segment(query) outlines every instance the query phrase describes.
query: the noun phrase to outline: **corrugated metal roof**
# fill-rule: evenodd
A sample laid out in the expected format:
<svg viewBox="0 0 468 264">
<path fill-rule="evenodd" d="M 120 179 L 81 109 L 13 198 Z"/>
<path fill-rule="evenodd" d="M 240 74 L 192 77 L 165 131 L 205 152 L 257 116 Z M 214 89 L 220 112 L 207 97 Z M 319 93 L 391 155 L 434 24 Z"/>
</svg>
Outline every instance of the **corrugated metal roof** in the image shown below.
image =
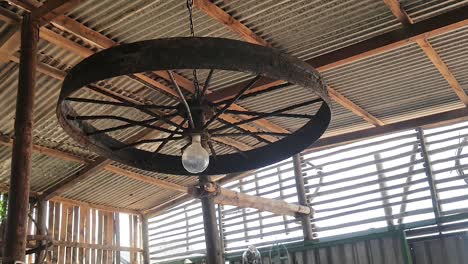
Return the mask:
<svg viewBox="0 0 468 264">
<path fill-rule="evenodd" d="M 215 0 L 214 3 L 244 24 L 275 47 L 301 58 L 306 59 L 338 49 L 400 27 L 400 25 L 382 1 L 365 0 L 297 1 L 227 1 Z M 325 72 L 325 77 L 332 87 L 375 116 L 389 123 L 417 116 L 463 107 L 446 82 L 416 45 L 412 44 L 402 48 Z M 67 14 L 74 19 L 118 42 L 130 42 L 147 39 L 182 36 L 189 36 L 188 16 L 184 1 L 120 0 L 89 0 Z M 174 195 L 168 191 L 106 172 L 100 172 L 66 193 L 66 197 L 100 204 L 137 209 L 146 209 Z M 95 159 L 96 155 L 81 147 L 64 132 L 57 123 L 55 109 L 61 82 L 38 72 L 34 138 L 34 143 L 90 159 Z M 467 65 L 468 28 L 461 29 L 430 40 L 464 88 L 468 92 Z M 0 63 L 0 134 L 13 136 L 18 67 L 15 63 Z M 42 191 L 75 172 L 84 165 L 62 161 L 34 153 L 34 166 L 31 186 L 34 191 Z M 313 94 L 299 87 L 290 87 L 283 90 L 240 101 L 239 105 L 254 111 L 269 111 L 314 98 Z M 142 103 L 175 104 L 176 100 L 161 93 L 148 89 L 141 83 L 129 77 L 123 76 L 102 82 L 107 88 Z M 401 0 L 402 5 L 411 17 L 417 21 L 466 4 L 468 1 L 412 0 Z M 80 61 L 81 57 L 41 39 L 39 45 L 40 61 L 66 71 Z M 372 126 L 337 103 L 333 103 L 333 119 L 326 136 L 367 128 Z M 195 35 L 241 39 L 238 35 L 199 10 L 194 8 Z M 76 104 L 80 114 L 111 114 L 141 120 L 147 116 L 137 112 L 107 107 Z M 252 78 L 250 74 L 216 70 L 210 89 L 215 90 Z M 7 183 L 9 172 L 10 148 L 0 147 L 0 181 Z M 193 184 L 194 178 L 163 175 L 138 170 L 133 170 L 145 175 L 184 185 Z M 73 35 L 47 24 L 49 29 L 93 51 L 100 49 Z M 293 131 L 306 121 L 271 117 L 269 120 Z M 179 155 L 182 142 L 167 144 L 162 153 Z M 120 139 L 128 138 L 137 133 L 138 129 L 129 129 L 112 135 Z M 235 138 L 239 142 L 260 146 L 256 139 L 247 136 Z M 215 148 L 218 154 L 233 152 L 231 148 L 216 143 Z M 13 27 L 0 21 L 0 35 L 5 36 Z M 95 124 L 102 128 L 118 125 L 116 121 L 100 121 Z M 76 95 L 88 98 L 104 98 L 84 90 Z M 0 5 L 21 15 L 21 10 L 4 3 Z M 199 71 L 199 80 L 203 84 L 208 71 Z M 166 85 L 171 85 L 153 74 L 145 74 Z M 181 74 L 191 79 L 191 70 L 180 70 Z M 140 147 L 153 150 L 157 145 L 146 144 Z M 227 132 L 237 132 L 231 128 Z"/>
<path fill-rule="evenodd" d="M 352 101 L 365 109 L 371 114 L 387 123 L 391 123 L 414 117 L 463 107 L 463 105 L 445 80 L 419 47 L 417 44 L 410 44 L 404 47 L 376 56 L 324 72 L 323 76 L 332 87 Z"/>
<path fill-rule="evenodd" d="M 223 9 L 275 47 L 288 52 L 304 60 L 363 40 L 398 27 L 399 23 L 382 1 L 367 0 L 363 1 L 356 0 L 310 1 L 305 0 L 297 1 L 258 1 L 251 0 L 242 2 L 230 1 L 214 1 Z"/>
<path fill-rule="evenodd" d="M 437 15 L 441 13 L 446 12 L 461 6 L 466 5 L 468 1 L 464 0 L 400 0 L 401 5 L 410 17 L 416 22 Z"/>
<path fill-rule="evenodd" d="M 462 87 L 464 88 L 465 92 L 468 92 L 468 61 L 465 59 L 468 58 L 468 26 L 464 27 L 446 34 L 429 39 L 429 41 L 453 74 Z"/>
</svg>

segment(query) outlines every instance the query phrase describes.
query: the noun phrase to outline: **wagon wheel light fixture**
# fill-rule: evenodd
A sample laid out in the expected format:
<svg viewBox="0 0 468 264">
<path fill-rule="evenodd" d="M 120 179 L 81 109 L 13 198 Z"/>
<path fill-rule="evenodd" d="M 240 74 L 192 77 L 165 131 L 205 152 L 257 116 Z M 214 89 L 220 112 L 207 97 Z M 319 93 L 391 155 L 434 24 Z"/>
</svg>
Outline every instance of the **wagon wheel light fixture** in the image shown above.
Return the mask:
<svg viewBox="0 0 468 264">
<path fill-rule="evenodd" d="M 192 22 L 190 22 L 191 37 L 150 40 L 116 46 L 99 52 L 83 60 L 69 71 L 63 83 L 56 111 L 60 124 L 71 137 L 100 155 L 121 163 L 145 170 L 178 175 L 218 175 L 255 169 L 280 161 L 300 152 L 316 141 L 327 130 L 331 117 L 330 102 L 323 79 L 311 66 L 298 59 L 271 48 L 235 40 L 194 36 Z M 140 103 L 118 96 L 103 84 L 103 80 L 121 76 L 165 70 L 171 87 L 177 92 L 177 103 L 154 99 L 165 104 Z M 209 101 L 206 96 L 210 91 L 210 83 L 216 79 L 216 74 L 224 71 L 249 73 L 255 76 L 236 89 L 235 95 L 220 101 Z M 280 92 L 283 99 L 280 106 L 270 111 L 240 111 L 231 107 L 236 104 L 266 96 L 273 91 Z M 269 118 L 277 118 L 288 121 L 299 120 L 302 126 L 287 133 L 248 129 L 254 122 Z M 112 134 L 139 127 L 159 131 L 159 138 L 142 139 L 128 143 Z M 95 106 L 125 109 L 125 113 L 136 113 L 147 116 L 144 120 L 106 113 L 101 115 L 82 115 L 83 109 L 102 109 Z M 190 97 L 183 93 L 173 72 L 192 69 L 194 94 Z M 283 81 L 284 84 L 264 90 L 248 91 L 260 83 L 262 77 Z M 113 99 L 112 101 L 76 96 L 83 88 Z M 305 93 L 301 100 L 289 98 L 291 89 L 306 89 L 312 93 Z M 225 143 L 227 138 L 251 146 L 251 150 L 240 149 L 234 144 Z M 124 124 L 103 128 L 94 122 L 117 121 Z M 203 86 L 198 80 L 199 71 L 205 71 Z M 181 155 L 174 154 L 174 148 L 178 147 Z"/>
</svg>

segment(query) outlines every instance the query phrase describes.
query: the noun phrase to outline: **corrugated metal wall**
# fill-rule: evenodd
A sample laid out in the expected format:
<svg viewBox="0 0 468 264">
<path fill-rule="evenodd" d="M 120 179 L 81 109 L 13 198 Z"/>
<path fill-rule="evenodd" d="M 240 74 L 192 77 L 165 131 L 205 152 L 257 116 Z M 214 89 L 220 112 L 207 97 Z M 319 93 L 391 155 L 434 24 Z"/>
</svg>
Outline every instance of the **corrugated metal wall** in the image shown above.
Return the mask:
<svg viewBox="0 0 468 264">
<path fill-rule="evenodd" d="M 262 252 L 262 258 L 263 264 L 340 264 L 400 264 L 405 263 L 405 254 L 406 242 L 397 235 L 370 239 L 364 239 L 352 242 L 344 243 L 338 243 L 328 246 L 316 246 L 309 249 L 291 252 L 286 253 L 284 247 L 282 252 L 278 252 L 277 247 L 273 247 L 269 250 Z M 241 258 L 236 258 L 231 264 L 242 264 Z M 281 262 L 280 260 L 279 255 L 281 255 Z"/>
<path fill-rule="evenodd" d="M 464 264 L 468 263 L 468 235 L 458 235 L 456 236 L 448 237 L 440 239 L 432 239 L 419 241 L 411 243 L 412 250 L 413 260 L 415 264 Z"/>
</svg>

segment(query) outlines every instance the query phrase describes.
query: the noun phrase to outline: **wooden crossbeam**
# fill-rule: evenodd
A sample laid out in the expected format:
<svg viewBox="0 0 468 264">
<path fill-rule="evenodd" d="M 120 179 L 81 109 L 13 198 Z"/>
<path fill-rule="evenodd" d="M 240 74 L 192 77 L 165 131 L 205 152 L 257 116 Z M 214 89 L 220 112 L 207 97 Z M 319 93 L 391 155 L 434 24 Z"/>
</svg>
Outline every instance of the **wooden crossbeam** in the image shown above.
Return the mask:
<svg viewBox="0 0 468 264">
<path fill-rule="evenodd" d="M 408 15 L 401 5 L 399 1 L 400 0 L 383 0 L 393 14 L 403 25 L 407 25 L 412 24 L 414 23 L 410 16 Z"/>
<path fill-rule="evenodd" d="M 214 19 L 220 23 L 225 25 L 229 29 L 234 32 L 238 34 L 245 40 L 248 42 L 264 46 L 270 46 L 268 43 L 250 29 L 241 23 L 209 0 L 194 0 L 194 7 L 198 8 Z"/>
<path fill-rule="evenodd" d="M 40 25 L 44 25 L 51 21 L 57 17 L 73 9 L 77 6 L 87 0 L 48 0 L 43 4 L 38 7 L 31 12 L 31 16 L 35 19 L 40 21 Z"/>
<path fill-rule="evenodd" d="M 352 112 L 356 115 L 361 117 L 361 118 L 374 125 L 375 126 L 383 126 L 384 122 L 374 116 L 359 106 L 354 103 L 344 96 L 329 86 L 328 85 L 327 89 L 331 98 L 332 99 L 336 102 Z"/>
<path fill-rule="evenodd" d="M 328 53 L 305 61 L 321 72 L 329 70 L 393 50 L 403 47 L 422 38 L 429 38 L 450 32 L 468 25 L 468 5 L 433 17 L 392 31 L 369 39 Z M 218 101 L 233 97 L 241 84 L 237 84 L 219 91 L 214 92 L 207 96 L 211 101 Z M 258 90 L 267 90 L 280 84 L 267 79 L 260 80 L 261 85 L 258 85 L 250 89 L 246 94 Z"/>
<path fill-rule="evenodd" d="M 320 139 L 311 146 L 308 150 L 316 150 L 338 146 L 344 144 L 375 137 L 398 132 L 422 127 L 430 128 L 439 126 L 448 125 L 468 120 L 468 108 L 464 107 L 464 108 L 448 111 L 430 115 L 407 120 L 385 125 L 383 126 L 370 128 L 323 138 Z"/>
<path fill-rule="evenodd" d="M 194 0 L 194 6 L 202 10 L 208 15 L 223 24 L 229 29 L 238 34 L 245 40 L 252 43 L 264 46 L 270 46 L 268 42 L 264 40 L 223 10 L 208 0 Z M 334 89 L 329 88 L 329 92 L 331 99 L 375 126 L 379 126 L 384 125 L 383 121 L 372 115 L 361 107 L 357 105 Z M 207 97 L 209 101 L 219 101 L 228 99 L 234 96 L 245 84 L 241 83 L 240 85 L 236 85 L 231 88 L 223 89 L 218 93 L 223 96 L 212 94 Z M 284 81 L 270 81 L 265 78 L 263 82 L 259 84 L 254 88 L 250 89 L 247 93 L 252 93 L 258 91 L 265 90 L 278 85 L 284 84 Z M 225 90 L 229 90 L 228 94 L 224 95 Z M 282 132 L 280 128 L 274 132 Z M 266 85 L 262 84 L 266 81 Z M 276 127 L 272 129 L 277 129 Z"/>
<path fill-rule="evenodd" d="M 446 64 L 432 46 L 426 38 L 421 38 L 416 40 L 417 43 L 432 63 L 446 80 L 452 89 L 463 103 L 468 107 L 468 98 L 464 90 Z"/>
<path fill-rule="evenodd" d="M 439 71 L 449 84 L 452 89 L 463 103 L 468 107 L 468 98 L 464 90 L 451 72 L 446 64 L 432 46 L 427 39 L 427 37 L 420 37 L 413 40 L 420 46 L 420 47 L 431 61 L 432 63 Z M 398 0 L 384 0 L 385 4 L 387 5 L 394 15 L 402 24 L 406 25 L 413 24 L 413 22 L 411 19 L 401 6 Z"/>
<path fill-rule="evenodd" d="M 40 21 L 38 26 L 43 26 L 56 17 L 62 14 L 71 10 L 84 1 L 85 0 L 50 0 L 42 5 L 38 2 L 26 1 L 12 1 L 16 4 L 22 6 L 26 6 L 32 13 L 32 18 Z M 9 36 L 3 43 L 0 47 L 0 51 L 5 54 L 11 55 L 19 49 L 20 41 L 20 31 L 18 27 L 11 31 Z M 8 22 L 17 23 L 21 20 L 18 18 L 14 18 L 11 12 L 6 11 L 2 11 L 2 17 L 6 18 Z"/>
</svg>

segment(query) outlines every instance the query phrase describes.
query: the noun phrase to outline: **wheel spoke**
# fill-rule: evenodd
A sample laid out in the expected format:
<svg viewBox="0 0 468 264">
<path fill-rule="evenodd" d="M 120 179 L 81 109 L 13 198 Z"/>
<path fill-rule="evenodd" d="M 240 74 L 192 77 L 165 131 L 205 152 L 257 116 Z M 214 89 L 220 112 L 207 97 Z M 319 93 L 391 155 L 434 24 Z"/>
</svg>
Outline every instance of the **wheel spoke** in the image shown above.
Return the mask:
<svg viewBox="0 0 468 264">
<path fill-rule="evenodd" d="M 138 126 L 140 126 L 157 130 L 168 133 L 172 133 L 173 131 L 162 127 L 149 124 L 144 121 L 138 121 L 118 116 L 108 115 L 101 115 L 97 116 L 67 116 L 67 119 L 74 120 L 116 120 L 124 122 Z M 176 134 L 182 134 L 182 132 L 176 132 Z M 177 123 L 175 127 L 178 127 Z"/>
<path fill-rule="evenodd" d="M 168 124 L 172 126 L 176 126 L 177 127 L 176 123 L 163 117 L 158 113 L 156 113 L 145 108 L 139 107 L 139 105 L 133 103 L 125 99 L 111 93 L 97 86 L 93 85 L 88 85 L 87 87 L 92 90 L 99 93 L 116 100 L 125 103 L 130 104 L 136 109 L 144 113 L 153 117 L 158 118 L 163 122 Z"/>
<path fill-rule="evenodd" d="M 211 141 L 208 141 L 207 143 L 209 147 L 214 159 L 217 159 L 217 155 L 213 145 Z"/>
<path fill-rule="evenodd" d="M 315 115 L 299 114 L 279 113 L 271 113 L 261 112 L 251 111 L 247 111 L 231 110 L 229 109 L 224 112 L 227 114 L 245 115 L 248 116 L 262 116 L 267 115 L 277 117 L 297 118 L 311 119 L 315 117 Z"/>
<path fill-rule="evenodd" d="M 238 123 L 232 123 L 228 125 L 221 127 L 209 130 L 209 133 L 212 134 L 216 132 L 224 130 L 235 126 L 239 126 L 248 123 L 261 119 L 268 117 L 273 116 L 276 114 L 291 110 L 308 105 L 314 104 L 319 102 L 323 102 L 323 100 L 321 99 L 315 99 L 303 103 L 297 104 L 277 110 L 274 111 L 270 113 L 265 113 L 252 118 L 237 122 Z"/>
<path fill-rule="evenodd" d="M 88 103 L 104 105 L 109 105 L 127 107 L 136 107 L 152 109 L 171 110 L 178 109 L 178 107 L 176 106 L 154 105 L 152 104 L 145 105 L 145 104 L 142 105 L 132 104 L 121 102 L 115 102 L 111 101 L 99 100 L 83 98 L 67 97 L 69 98 L 66 98 L 67 101 Z"/>
<path fill-rule="evenodd" d="M 222 109 L 217 112 L 208 122 L 206 122 L 203 128 L 205 129 L 208 128 L 209 125 L 221 115 L 232 105 L 249 89 L 261 78 L 261 75 L 258 75 L 250 81 L 244 88 L 239 91 L 235 97 L 231 99 L 224 105 Z"/>
<path fill-rule="evenodd" d="M 156 139 L 146 139 L 137 141 L 129 144 L 124 144 L 126 145 L 117 148 L 113 148 L 114 151 L 116 151 L 131 147 L 137 146 L 142 144 L 151 143 L 155 143 L 162 142 L 169 139 L 167 138 L 160 138 Z M 170 141 L 180 140 L 185 138 L 185 136 L 178 136 L 173 138 L 171 139 L 168 140 Z"/>
<path fill-rule="evenodd" d="M 155 154 L 161 151 L 166 144 L 172 139 L 175 137 L 176 133 L 176 132 L 178 128 L 175 128 L 169 136 L 170 137 L 167 137 L 165 141 L 163 141 L 153 153 Z M 179 124 L 180 127 L 184 126 L 184 124 L 189 120 L 185 119 Z"/>
<path fill-rule="evenodd" d="M 209 73 L 205 81 L 203 89 L 201 93 L 199 102 L 201 102 L 205 96 L 210 84 L 214 70 L 215 69 L 211 69 L 209 72 Z"/>
<path fill-rule="evenodd" d="M 263 132 L 250 132 L 251 134 L 256 135 L 267 135 L 285 137 L 291 135 L 290 133 L 285 133 L 269 132 L 265 132 L 261 131 Z M 231 137 L 242 136 L 246 136 L 246 134 L 242 133 L 223 133 L 221 134 L 213 134 L 209 136 L 214 137 Z"/>
<path fill-rule="evenodd" d="M 168 70 L 167 72 L 177 92 L 179 96 L 181 101 L 186 109 L 189 119 L 190 126 L 193 128 L 195 128 L 195 126 L 193 120 L 193 119 L 190 108 L 179 86 L 174 78 L 174 77 L 171 71 Z"/>
<path fill-rule="evenodd" d="M 230 145 L 214 140 L 212 140 L 212 142 L 218 145 L 226 147 L 231 149 L 237 152 L 243 156 L 243 157 L 247 159 L 248 158 L 246 154 L 242 150 Z"/>
<path fill-rule="evenodd" d="M 93 132 L 87 133 L 88 136 L 91 136 L 99 134 L 111 132 L 123 129 L 125 129 L 133 127 L 138 126 L 137 124 L 124 124 L 126 125 L 122 125 L 104 129 L 100 130 L 97 130 Z M 146 124 L 158 121 L 160 119 L 154 118 L 153 119 L 149 119 L 141 121 L 141 122 L 148 123 Z"/>
<path fill-rule="evenodd" d="M 286 83 L 271 87 L 267 89 L 249 93 L 248 94 L 244 94 L 238 99 L 241 100 L 245 99 L 247 98 L 256 96 L 262 94 L 274 91 L 279 90 L 283 88 L 288 87 L 292 85 L 291 83 Z M 230 98 L 225 100 L 214 103 L 216 105 L 223 105 L 229 102 Z"/>
<path fill-rule="evenodd" d="M 271 143 L 270 141 L 263 138 L 258 135 L 253 134 L 253 132 L 247 130 L 234 124 L 228 122 L 221 119 L 220 118 L 219 122 L 225 125 L 233 128 L 245 134 L 245 135 L 253 137 L 259 141 L 269 144 Z"/>
</svg>

